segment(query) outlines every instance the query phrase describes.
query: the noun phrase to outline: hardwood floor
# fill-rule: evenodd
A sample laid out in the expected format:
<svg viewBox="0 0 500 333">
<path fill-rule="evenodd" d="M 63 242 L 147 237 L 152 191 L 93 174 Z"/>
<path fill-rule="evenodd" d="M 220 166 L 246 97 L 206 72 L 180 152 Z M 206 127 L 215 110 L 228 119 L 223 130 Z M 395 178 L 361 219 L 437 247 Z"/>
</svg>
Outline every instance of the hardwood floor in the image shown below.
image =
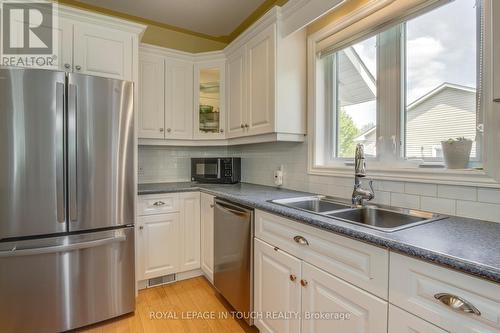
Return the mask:
<svg viewBox="0 0 500 333">
<path fill-rule="evenodd" d="M 225 300 L 220 297 L 210 283 L 203 276 L 190 279 L 171 284 L 139 291 L 135 313 L 127 315 L 83 328 L 75 331 L 90 333 L 169 333 L 214 332 L 218 333 L 231 332 L 259 332 L 255 327 L 250 327 L 243 321 L 231 317 L 223 318 L 223 314 L 227 314 L 232 310 Z M 205 318 L 192 318 L 203 314 Z"/>
</svg>

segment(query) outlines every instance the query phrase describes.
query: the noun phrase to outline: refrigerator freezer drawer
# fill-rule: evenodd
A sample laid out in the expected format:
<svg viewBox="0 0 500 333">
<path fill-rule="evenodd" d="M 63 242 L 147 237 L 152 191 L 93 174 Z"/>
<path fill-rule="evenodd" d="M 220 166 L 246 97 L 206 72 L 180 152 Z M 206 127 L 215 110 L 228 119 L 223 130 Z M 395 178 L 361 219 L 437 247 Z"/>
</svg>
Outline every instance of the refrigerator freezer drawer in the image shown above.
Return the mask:
<svg viewBox="0 0 500 333">
<path fill-rule="evenodd" d="M 2 332 L 59 332 L 83 326 L 134 311 L 135 306 L 134 245 L 134 227 L 74 235 L 0 244 L 0 320 Z"/>
</svg>

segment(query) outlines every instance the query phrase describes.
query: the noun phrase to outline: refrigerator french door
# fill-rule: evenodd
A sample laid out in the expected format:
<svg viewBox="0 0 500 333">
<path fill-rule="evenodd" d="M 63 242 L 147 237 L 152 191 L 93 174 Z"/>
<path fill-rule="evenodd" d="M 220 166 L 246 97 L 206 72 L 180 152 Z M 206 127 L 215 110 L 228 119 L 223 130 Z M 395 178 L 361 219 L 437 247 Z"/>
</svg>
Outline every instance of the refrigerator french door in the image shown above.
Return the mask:
<svg viewBox="0 0 500 333">
<path fill-rule="evenodd" d="M 114 317 L 135 310 L 134 248 L 133 121 L 133 86 L 130 82 L 45 70 L 0 67 L 0 180 L 0 323 L 2 332 L 55 332 L 68 330 Z"/>
</svg>

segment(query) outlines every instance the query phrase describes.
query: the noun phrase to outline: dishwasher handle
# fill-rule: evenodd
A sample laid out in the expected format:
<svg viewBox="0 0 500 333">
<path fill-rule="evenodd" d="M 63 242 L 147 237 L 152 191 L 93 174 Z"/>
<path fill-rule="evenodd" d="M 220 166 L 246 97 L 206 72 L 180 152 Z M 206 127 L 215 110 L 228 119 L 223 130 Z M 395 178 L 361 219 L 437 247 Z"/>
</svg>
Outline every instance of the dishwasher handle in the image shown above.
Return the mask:
<svg viewBox="0 0 500 333">
<path fill-rule="evenodd" d="M 216 207 L 219 207 L 219 209 L 230 212 L 237 215 L 244 216 L 251 215 L 252 211 L 236 205 L 234 205 L 228 202 L 216 199 L 215 202 Z"/>
</svg>

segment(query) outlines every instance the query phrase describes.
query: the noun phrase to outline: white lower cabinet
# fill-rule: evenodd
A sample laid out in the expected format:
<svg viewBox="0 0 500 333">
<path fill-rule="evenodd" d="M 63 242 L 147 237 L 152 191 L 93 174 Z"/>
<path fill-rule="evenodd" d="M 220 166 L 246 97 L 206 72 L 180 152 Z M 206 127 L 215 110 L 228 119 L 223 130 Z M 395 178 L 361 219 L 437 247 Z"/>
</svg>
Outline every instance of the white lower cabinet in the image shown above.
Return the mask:
<svg viewBox="0 0 500 333">
<path fill-rule="evenodd" d="M 180 216 L 181 223 L 180 228 L 181 250 L 180 256 L 181 254 L 180 270 L 181 272 L 200 268 L 200 192 L 191 192 L 189 193 L 181 193 L 179 196 L 179 200 L 181 205 Z"/>
<path fill-rule="evenodd" d="M 213 283 L 214 254 L 214 196 L 204 193 L 200 193 L 200 204 L 201 208 L 200 212 L 201 236 L 201 268 L 207 278 Z"/>
<path fill-rule="evenodd" d="M 433 325 L 424 320 L 405 311 L 393 305 L 389 305 L 389 324 L 388 333 L 445 333 L 448 331 L 445 331 L 436 326 Z"/>
<path fill-rule="evenodd" d="M 500 285 L 492 282 L 476 278 L 471 276 L 399 254 L 391 253 L 390 258 L 390 270 L 389 299 L 391 303 L 441 328 L 454 333 L 500 333 Z"/>
<path fill-rule="evenodd" d="M 138 235 L 137 239 L 138 249 L 138 280 L 143 280 L 174 273 L 178 271 L 179 263 L 179 253 L 178 249 L 179 245 L 179 226 L 180 222 L 179 213 L 164 214 L 145 216 L 141 217 L 138 222 Z"/>
<path fill-rule="evenodd" d="M 296 317 L 279 319 L 273 318 L 272 314 L 280 315 L 281 314 L 299 314 L 301 306 L 300 302 L 301 296 L 300 275 L 301 277 L 301 261 L 298 259 L 258 239 L 255 239 L 254 246 L 254 308 L 256 312 L 263 315 L 255 320 L 255 325 L 259 328 L 261 332 L 286 333 L 296 333 L 300 332 L 300 319 Z"/>
<path fill-rule="evenodd" d="M 137 222 L 137 259 L 137 281 L 145 280 L 170 274 L 195 270 L 200 268 L 200 192 L 195 192 L 151 195 L 140 196 L 138 200 L 139 216 Z"/>
<path fill-rule="evenodd" d="M 255 257 L 254 286 L 255 310 L 259 315 L 255 325 L 263 332 L 297 332 L 320 333 L 324 332 L 375 333 L 387 332 L 387 302 L 346 282 L 291 255 L 258 239 L 255 239 Z M 288 316 L 287 319 L 274 319 L 273 314 L 277 316 Z"/>
<path fill-rule="evenodd" d="M 387 302 L 356 287 L 303 261 L 302 264 L 302 310 L 304 314 L 301 333 L 328 333 L 333 332 L 366 333 L 379 333 L 387 331 Z M 309 314 L 311 319 L 306 319 Z M 326 318 L 319 318 L 326 315 Z"/>
</svg>

